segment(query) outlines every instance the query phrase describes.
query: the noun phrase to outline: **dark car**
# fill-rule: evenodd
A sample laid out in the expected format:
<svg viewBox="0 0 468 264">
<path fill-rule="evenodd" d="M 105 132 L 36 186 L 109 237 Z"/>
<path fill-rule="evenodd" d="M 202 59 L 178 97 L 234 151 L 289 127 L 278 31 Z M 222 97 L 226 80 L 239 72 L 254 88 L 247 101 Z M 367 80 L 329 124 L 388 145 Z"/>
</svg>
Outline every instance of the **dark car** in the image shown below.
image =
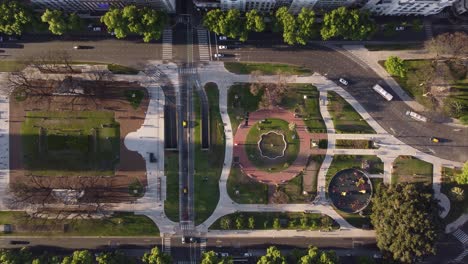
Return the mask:
<svg viewBox="0 0 468 264">
<path fill-rule="evenodd" d="M 31 243 L 29 241 L 17 240 L 13 240 L 9 242 L 11 245 L 26 245 Z"/>
<path fill-rule="evenodd" d="M 158 161 L 154 154 L 155 153 L 150 153 L 150 162 L 152 163 L 156 163 Z"/>
</svg>

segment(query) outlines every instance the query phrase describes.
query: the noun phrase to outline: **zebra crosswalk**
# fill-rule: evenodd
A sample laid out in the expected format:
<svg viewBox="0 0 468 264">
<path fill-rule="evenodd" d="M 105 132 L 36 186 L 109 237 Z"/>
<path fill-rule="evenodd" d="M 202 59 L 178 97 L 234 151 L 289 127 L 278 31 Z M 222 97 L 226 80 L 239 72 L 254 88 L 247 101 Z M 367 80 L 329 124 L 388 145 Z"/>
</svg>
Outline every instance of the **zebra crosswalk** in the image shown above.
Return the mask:
<svg viewBox="0 0 468 264">
<path fill-rule="evenodd" d="M 460 229 L 458 229 L 451 234 L 456 237 L 462 244 L 467 244 L 468 242 L 468 234 L 467 234 L 463 231 Z"/>
<path fill-rule="evenodd" d="M 172 43 L 173 39 L 172 32 L 173 34 L 172 29 L 166 29 L 163 31 L 162 42 L 162 59 L 165 60 L 172 60 Z"/>
<path fill-rule="evenodd" d="M 206 252 L 207 240 L 207 239 L 203 237 L 201 238 L 200 239 L 200 248 L 201 254 L 205 253 Z"/>
<path fill-rule="evenodd" d="M 192 74 L 196 73 L 196 69 L 192 67 L 188 68 L 179 68 L 179 74 Z"/>
<path fill-rule="evenodd" d="M 424 31 L 425 29 L 427 39 L 432 39 L 433 37 L 432 23 L 429 21 L 424 21 Z"/>
<path fill-rule="evenodd" d="M 468 255 L 468 249 L 465 249 L 461 254 L 457 256 L 458 257 L 454 259 L 454 262 L 457 263 L 465 263 L 467 262 L 462 262 L 464 258 Z"/>
<path fill-rule="evenodd" d="M 171 252 L 171 237 L 169 236 L 164 236 L 163 239 L 163 252 L 169 254 L 170 256 Z"/>
<path fill-rule="evenodd" d="M 199 29 L 201 28 L 197 29 L 198 42 L 198 46 L 199 50 L 200 61 L 209 61 L 211 60 L 211 56 L 209 51 L 208 38 L 208 31 L 205 29 Z"/>
<path fill-rule="evenodd" d="M 194 229 L 194 225 L 193 222 L 189 221 L 181 221 L 180 223 L 180 227 L 182 231 L 192 231 Z"/>
</svg>

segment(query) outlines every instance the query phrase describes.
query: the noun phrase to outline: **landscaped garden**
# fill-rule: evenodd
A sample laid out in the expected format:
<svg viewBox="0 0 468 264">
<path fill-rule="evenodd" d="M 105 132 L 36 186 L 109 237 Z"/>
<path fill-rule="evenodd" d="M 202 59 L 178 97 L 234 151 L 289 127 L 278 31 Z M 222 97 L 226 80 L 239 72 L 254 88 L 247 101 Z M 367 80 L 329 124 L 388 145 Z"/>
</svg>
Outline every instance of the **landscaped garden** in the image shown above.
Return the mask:
<svg viewBox="0 0 468 264">
<path fill-rule="evenodd" d="M 311 72 L 310 70 L 305 68 L 293 65 L 283 64 L 256 63 L 251 63 L 229 62 L 225 62 L 224 65 L 226 69 L 230 72 L 237 74 L 249 74 L 255 71 L 259 71 L 266 75 L 275 75 L 279 73 L 292 74 L 302 75 L 305 74 L 310 74 Z"/>
<path fill-rule="evenodd" d="M 80 218 L 59 220 L 55 219 L 32 218 L 24 212 L 18 211 L 0 211 L 0 225 L 10 224 L 13 228 L 13 233 L 2 233 L 0 235 L 31 236 L 122 236 L 159 236 L 159 229 L 150 218 L 142 215 L 135 215 L 132 213 L 114 213 L 111 217 L 100 219 L 86 219 Z"/>
<path fill-rule="evenodd" d="M 375 149 L 378 147 L 375 147 L 374 142 L 371 140 L 349 140 L 337 139 L 335 143 L 336 148 L 341 149 Z"/>
<path fill-rule="evenodd" d="M 249 229 L 256 230 L 326 230 L 337 229 L 340 227 L 329 216 L 318 214 L 320 213 L 295 213 L 291 212 L 287 213 L 273 212 L 239 212 L 237 213 L 231 214 L 224 216 L 219 219 L 208 228 L 211 230 L 234 230 L 232 229 L 243 230 Z"/>
<path fill-rule="evenodd" d="M 353 168 L 361 169 L 366 172 L 370 174 L 379 174 L 383 173 L 383 162 L 376 156 L 372 156 L 362 155 L 358 156 L 354 155 L 334 155 L 333 160 L 327 172 L 326 178 L 327 186 L 333 176 L 342 170 Z"/>
<path fill-rule="evenodd" d="M 280 106 L 285 108 L 295 113 L 299 116 L 303 118 L 309 132 L 326 132 L 326 128 L 320 111 L 319 100 L 319 93 L 316 87 L 310 84 L 289 84 L 285 94 L 282 99 Z"/>
<path fill-rule="evenodd" d="M 329 102 L 328 107 L 335 129 L 337 133 L 365 133 L 369 134 L 375 132 L 371 126 L 360 116 L 350 104 L 335 92 L 328 92 L 328 98 Z"/>
<path fill-rule="evenodd" d="M 209 110 L 210 140 L 210 146 L 208 150 L 202 150 L 201 139 L 201 109 L 200 102 L 197 92 L 194 93 L 195 124 L 194 131 L 195 159 L 195 178 L 194 182 L 195 194 L 195 212 L 196 210 L 195 223 L 197 224 L 201 223 L 209 217 L 215 209 L 219 199 L 219 181 L 223 167 L 225 150 L 225 144 L 224 125 L 220 114 L 219 105 L 219 91 L 215 83 L 209 83 L 204 88 L 208 98 Z"/>
<path fill-rule="evenodd" d="M 370 201 L 373 192 L 372 185 L 368 176 L 360 170 L 356 169 L 346 169 L 341 171 L 340 171 L 333 177 L 329 183 L 328 194 L 332 201 L 335 207 L 344 212 L 349 213 L 356 213 L 366 208 Z"/>
<path fill-rule="evenodd" d="M 288 122 L 283 120 L 270 118 L 262 121 L 252 126 L 247 136 L 245 144 L 245 150 L 251 162 L 260 169 L 272 172 L 277 172 L 288 168 L 296 159 L 299 149 L 299 139 L 295 130 L 290 130 Z M 264 140 L 268 141 L 265 144 Z M 272 157 L 268 156 L 270 153 Z"/>
<path fill-rule="evenodd" d="M 404 77 L 398 76 L 393 76 L 394 78 L 405 91 L 418 102 L 431 109 L 440 110 L 451 117 L 458 118 L 464 123 L 468 123 L 468 71 L 462 61 L 458 60 L 430 61 L 432 60 L 405 60 L 403 65 L 407 72 Z M 379 62 L 383 65 L 383 61 Z"/>
<path fill-rule="evenodd" d="M 120 125 L 115 121 L 113 112 L 101 111 L 28 111 L 24 122 L 21 127 L 21 135 L 23 143 L 24 164 L 29 173 L 38 176 L 94 176 L 113 175 L 115 165 L 119 162 L 120 148 Z"/>
<path fill-rule="evenodd" d="M 392 184 L 399 183 L 417 183 L 432 184 L 433 176 L 433 164 L 418 159 L 411 156 L 400 156 L 393 162 Z"/>
<path fill-rule="evenodd" d="M 268 185 L 259 182 L 252 179 L 244 174 L 240 168 L 233 166 L 230 171 L 229 177 L 227 181 L 227 191 L 232 200 L 237 203 L 246 204 L 268 204 Z"/>
</svg>

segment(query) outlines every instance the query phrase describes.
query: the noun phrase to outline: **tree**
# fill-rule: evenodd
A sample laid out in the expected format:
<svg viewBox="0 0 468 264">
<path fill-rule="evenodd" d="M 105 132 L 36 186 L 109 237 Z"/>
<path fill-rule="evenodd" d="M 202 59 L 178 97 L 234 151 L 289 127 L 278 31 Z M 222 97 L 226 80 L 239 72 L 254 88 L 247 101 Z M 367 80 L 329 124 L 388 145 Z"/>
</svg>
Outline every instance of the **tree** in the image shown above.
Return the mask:
<svg viewBox="0 0 468 264">
<path fill-rule="evenodd" d="M 0 249 L 0 263 L 5 264 L 17 264 L 28 263 L 32 261 L 32 256 L 30 251 L 26 248 L 23 248 L 19 249 Z"/>
<path fill-rule="evenodd" d="M 333 224 L 333 222 L 331 218 L 325 215 L 321 217 L 321 222 L 322 228 L 326 229 L 327 230 L 331 229 Z"/>
<path fill-rule="evenodd" d="M 339 258 L 336 254 L 335 252 L 330 250 L 331 251 L 323 251 L 320 256 L 318 263 L 319 264 L 338 264 L 339 262 Z"/>
<path fill-rule="evenodd" d="M 462 188 L 458 187 L 452 187 L 450 191 L 450 198 L 455 201 L 457 201 L 459 202 L 464 200 L 464 190 Z"/>
<path fill-rule="evenodd" d="M 65 19 L 65 17 L 62 11 L 58 10 L 52 10 L 46 9 L 42 16 L 41 17 L 42 22 L 48 23 L 50 32 L 51 32 L 56 35 L 60 35 L 64 34 L 67 30 L 67 23 Z"/>
<path fill-rule="evenodd" d="M 297 43 L 297 38 L 296 34 L 297 22 L 294 16 L 290 13 L 289 12 L 288 8 L 284 6 L 285 7 L 280 7 L 276 12 L 275 16 L 278 22 L 282 29 L 283 33 L 283 41 L 290 45 L 293 45 Z"/>
<path fill-rule="evenodd" d="M 117 251 L 103 253 L 96 257 L 96 260 L 98 264 L 128 264 L 135 263 L 133 260 L 128 257 L 121 251 L 117 250 Z"/>
<path fill-rule="evenodd" d="M 438 35 L 430 40 L 426 41 L 425 46 L 429 51 L 436 53 L 437 57 L 441 56 L 466 58 L 468 53 L 468 45 L 465 44 L 468 43 L 468 35 L 464 32 L 455 32 L 453 33 L 446 33 Z"/>
<path fill-rule="evenodd" d="M 233 261 L 231 257 L 225 257 L 221 258 L 221 259 L 217 257 L 217 255 L 214 251 L 210 251 L 202 254 L 201 264 L 232 264 L 233 262 Z"/>
<path fill-rule="evenodd" d="M 275 229 L 279 229 L 281 228 L 280 221 L 278 218 L 275 218 L 273 222 L 273 228 Z"/>
<path fill-rule="evenodd" d="M 285 258 L 281 253 L 275 246 L 272 246 L 267 249 L 266 255 L 262 256 L 257 263 L 258 264 L 285 264 L 287 263 Z"/>
<path fill-rule="evenodd" d="M 319 258 L 320 257 L 318 248 L 313 246 L 309 246 L 307 253 L 307 254 L 300 258 L 299 264 L 310 264 L 317 263 Z"/>
<path fill-rule="evenodd" d="M 300 224 L 302 229 L 306 229 L 308 226 L 308 218 L 304 213 L 300 220 Z"/>
<path fill-rule="evenodd" d="M 31 16 L 22 5 L 15 1 L 3 1 L 0 5 L 0 32 L 9 35 L 18 34 L 16 35 L 21 35 L 25 26 L 31 22 Z"/>
<path fill-rule="evenodd" d="M 112 8 L 104 14 L 100 19 L 101 22 L 105 24 L 109 32 L 113 32 L 115 33 L 115 37 L 120 39 L 126 37 L 130 31 L 128 25 L 128 21 L 124 18 L 122 10 L 117 8 Z"/>
<path fill-rule="evenodd" d="M 67 27 L 68 27 L 68 31 L 77 31 L 81 30 L 84 26 L 84 22 L 83 21 L 76 13 L 73 13 L 68 16 Z"/>
<path fill-rule="evenodd" d="M 224 16 L 224 12 L 219 9 L 213 9 L 206 13 L 203 19 L 203 24 L 208 30 L 216 33 L 217 34 L 222 34 L 223 30 L 221 29 L 221 25 L 220 21 Z"/>
<path fill-rule="evenodd" d="M 294 131 L 296 130 L 296 124 L 294 122 L 290 122 L 288 125 L 289 130 Z"/>
<path fill-rule="evenodd" d="M 368 256 L 358 256 L 357 259 L 357 264 L 375 264 L 375 263 L 374 259 Z"/>
<path fill-rule="evenodd" d="M 260 15 L 256 9 L 252 9 L 245 14 L 246 18 L 246 20 L 245 27 L 247 31 L 262 32 L 265 30 L 265 23 L 262 16 Z"/>
<path fill-rule="evenodd" d="M 237 217 L 236 218 L 236 228 L 239 230 L 244 228 L 244 219 L 242 215 L 241 215 Z"/>
<path fill-rule="evenodd" d="M 231 218 L 230 220 L 229 216 L 224 216 L 220 221 L 220 225 L 222 229 L 227 230 L 231 228 Z"/>
<path fill-rule="evenodd" d="M 461 173 L 455 175 L 455 181 L 459 184 L 468 184 L 468 162 L 467 160 L 464 164 L 463 168 Z"/>
<path fill-rule="evenodd" d="M 313 37 L 314 37 L 314 28 L 315 14 L 313 10 L 311 9 L 306 8 L 302 8 L 300 12 L 297 17 L 297 31 L 296 42 L 302 45 L 306 45 L 309 40 Z"/>
<path fill-rule="evenodd" d="M 435 246 L 441 227 L 441 222 L 438 214 L 440 210 L 437 201 L 433 199 L 433 189 L 429 186 L 410 184 L 398 184 L 391 187 L 380 186 L 372 201 L 373 201 L 371 220 L 376 232 L 377 245 L 381 250 L 389 252 L 392 256 L 394 260 L 404 263 L 413 263 L 419 257 L 429 254 L 435 254 Z"/>
<path fill-rule="evenodd" d="M 146 264 L 169 264 L 173 263 L 172 260 L 172 258 L 168 254 L 161 252 L 157 246 L 153 248 L 150 253 L 145 253 L 142 259 L 142 262 Z"/>
<path fill-rule="evenodd" d="M 63 259 L 62 264 L 94 264 L 94 257 L 92 253 L 90 251 L 86 250 L 78 250 L 73 252 L 72 256 L 68 256 Z"/>
<path fill-rule="evenodd" d="M 391 75 L 396 76 L 403 78 L 405 77 L 407 72 L 407 68 L 404 62 L 404 60 L 396 56 L 389 56 L 385 62 L 385 66 L 387 70 Z"/>
<path fill-rule="evenodd" d="M 369 38 L 372 34 L 376 31 L 377 27 L 374 21 L 372 21 L 368 12 L 362 12 L 355 9 L 349 10 L 345 7 L 340 7 L 330 12 L 325 14 L 321 31 L 321 35 L 323 40 L 327 40 L 334 37 L 343 37 L 344 39 L 357 40 L 361 40 Z"/>
<path fill-rule="evenodd" d="M 157 40 L 161 38 L 164 27 L 167 22 L 167 17 L 165 13 L 146 7 L 141 10 L 141 20 L 142 28 L 140 32 L 134 32 L 139 33 L 143 36 L 143 42 L 149 42 L 152 40 Z"/>
<path fill-rule="evenodd" d="M 255 227 L 255 218 L 252 216 L 251 215 L 248 219 L 248 228 L 250 229 L 254 229 Z"/>
</svg>

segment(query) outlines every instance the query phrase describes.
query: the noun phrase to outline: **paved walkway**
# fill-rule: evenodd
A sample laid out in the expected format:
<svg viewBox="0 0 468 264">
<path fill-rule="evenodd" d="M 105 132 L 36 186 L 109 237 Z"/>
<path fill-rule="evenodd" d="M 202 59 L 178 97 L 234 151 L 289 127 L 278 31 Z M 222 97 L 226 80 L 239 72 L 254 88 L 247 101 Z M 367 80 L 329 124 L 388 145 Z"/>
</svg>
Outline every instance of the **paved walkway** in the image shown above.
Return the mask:
<svg viewBox="0 0 468 264">
<path fill-rule="evenodd" d="M 327 153 L 319 171 L 318 180 L 318 192 L 317 199 L 311 204 L 264 205 L 240 204 L 234 203 L 227 194 L 226 183 L 232 161 L 232 133 L 231 124 L 227 112 L 227 91 L 233 83 L 246 83 L 251 81 L 249 75 L 237 75 L 226 71 L 221 63 L 213 62 L 200 68 L 199 73 L 202 85 L 208 82 L 217 82 L 220 92 L 220 105 L 223 121 L 226 125 L 225 132 L 228 139 L 226 146 L 225 164 L 219 186 L 221 195 L 215 212 L 208 220 L 198 227 L 198 231 L 204 231 L 219 218 L 224 215 L 238 211 L 254 211 L 258 212 L 277 211 L 293 211 L 298 212 L 306 210 L 313 210 L 330 216 L 341 225 L 342 229 L 358 230 L 350 225 L 330 206 L 325 194 L 325 176 L 335 154 L 360 155 L 377 155 L 384 163 L 384 182 L 390 185 L 393 161 L 400 155 L 410 155 L 422 160 L 435 164 L 435 170 L 433 182 L 436 196 L 441 202 L 441 206 L 447 209 L 440 215 L 444 217 L 449 209 L 448 198 L 440 192 L 441 177 L 438 172 L 441 166 L 462 166 L 461 163 L 442 159 L 419 151 L 405 144 L 384 130 L 351 95 L 339 86 L 319 74 L 314 74 L 310 76 L 288 76 L 287 83 L 309 83 L 315 85 L 320 93 L 320 110 L 326 125 L 329 140 Z M 348 102 L 376 132 L 376 134 L 336 134 L 333 125 L 327 106 L 327 91 L 335 91 Z M 370 139 L 379 144 L 380 149 L 335 149 L 335 139 Z M 233 231 L 210 231 L 210 236 L 225 235 L 236 236 L 237 232 Z M 275 81 L 275 76 L 260 76 L 264 82 Z M 260 235 L 260 231 L 242 231 L 242 235 Z"/>
<path fill-rule="evenodd" d="M 310 155 L 311 134 L 307 130 L 307 128 L 302 118 L 296 118 L 292 112 L 279 108 L 273 108 L 271 109 L 263 109 L 250 113 L 249 118 L 249 123 L 248 127 L 243 124 L 240 125 L 234 137 L 234 157 L 238 157 L 243 172 L 248 176 L 258 181 L 269 184 L 279 184 L 288 181 L 296 176 L 304 170 Z M 296 124 L 296 131 L 300 141 L 299 152 L 295 161 L 286 169 L 282 171 L 273 173 L 258 169 L 250 160 L 245 150 L 247 135 L 254 125 L 265 118 L 276 118 L 284 120 L 290 123 L 292 122 Z"/>
<path fill-rule="evenodd" d="M 0 89 L 0 197 L 2 197 L 0 200 L 0 210 L 6 210 L 7 208 L 4 204 L 3 198 L 7 195 L 8 191 L 10 171 L 9 170 L 9 119 L 9 99 L 7 95 L 3 93 L 4 89 Z M 7 85 L 7 73 L 0 73 L 0 85 Z"/>
</svg>

